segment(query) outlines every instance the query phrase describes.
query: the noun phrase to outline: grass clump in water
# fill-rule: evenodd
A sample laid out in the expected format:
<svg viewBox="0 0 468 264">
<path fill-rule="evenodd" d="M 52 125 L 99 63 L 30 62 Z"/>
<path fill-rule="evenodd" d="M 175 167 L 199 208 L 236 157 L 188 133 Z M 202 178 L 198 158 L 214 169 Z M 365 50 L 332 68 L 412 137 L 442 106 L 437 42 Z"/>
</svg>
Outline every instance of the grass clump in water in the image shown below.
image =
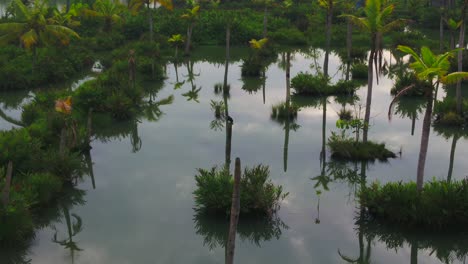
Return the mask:
<svg viewBox="0 0 468 264">
<path fill-rule="evenodd" d="M 359 64 L 354 64 L 351 68 L 351 72 L 353 80 L 354 79 L 367 79 L 368 77 L 368 67 L 366 64 L 358 63 Z"/>
<path fill-rule="evenodd" d="M 361 205 L 367 209 L 367 213 L 374 219 L 392 224 L 415 228 L 438 230 L 458 226 L 465 226 L 468 222 L 468 181 L 465 179 L 457 182 L 437 181 L 432 181 L 425 184 L 422 191 L 418 193 L 416 183 L 412 182 L 408 183 L 389 183 L 382 185 L 378 183 L 374 183 L 370 186 L 361 190 L 359 196 Z"/>
<path fill-rule="evenodd" d="M 332 153 L 332 158 L 340 159 L 353 160 L 386 160 L 389 158 L 394 158 L 397 156 L 392 152 L 386 148 L 384 143 L 377 143 L 370 141 L 366 142 L 356 141 L 351 138 L 346 138 L 336 134 L 337 133 L 332 133 L 332 135 L 328 141 L 328 145 Z"/>
<path fill-rule="evenodd" d="M 271 215 L 279 209 L 279 203 L 289 194 L 283 192 L 282 186 L 274 185 L 269 178 L 270 172 L 268 166 L 259 165 L 252 168 L 245 168 L 240 184 L 240 210 L 241 214 L 265 215 Z M 231 206 L 234 181 L 233 175 L 226 169 L 219 169 L 214 167 L 209 170 L 202 169 L 198 169 L 198 173 L 195 177 L 197 188 L 194 192 L 196 209 L 198 211 L 224 215 L 229 215 Z"/>
</svg>

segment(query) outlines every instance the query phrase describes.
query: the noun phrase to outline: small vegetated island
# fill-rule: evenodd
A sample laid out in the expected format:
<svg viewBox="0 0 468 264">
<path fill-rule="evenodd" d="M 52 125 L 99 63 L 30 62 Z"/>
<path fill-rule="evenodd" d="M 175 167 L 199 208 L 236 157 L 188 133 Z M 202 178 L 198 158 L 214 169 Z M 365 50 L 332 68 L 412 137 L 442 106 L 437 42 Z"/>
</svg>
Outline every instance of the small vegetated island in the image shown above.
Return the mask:
<svg viewBox="0 0 468 264">
<path fill-rule="evenodd" d="M 355 162 L 384 161 L 398 156 L 383 143 L 370 140 L 373 92 L 382 75 L 390 76 L 395 82 L 389 93 L 394 97 L 389 106 L 389 119 L 395 112 L 412 118 L 412 135 L 418 113 L 424 113 L 415 182 L 366 183 L 354 176 L 354 182 L 361 182 L 357 196 L 361 211 L 360 217 L 368 226 L 360 231 L 372 236 L 372 224 L 380 223 L 433 231 L 468 225 L 468 180 L 453 181 L 450 176 L 446 181 L 424 181 L 425 168 L 431 130 L 452 129 L 453 146 L 451 155 L 452 167 L 456 144 L 468 126 L 468 101 L 462 92 L 463 81 L 468 78 L 465 32 L 468 0 L 457 1 L 449 12 L 428 1 L 421 10 L 409 9 L 407 1 L 385 1 L 381 0 L 349 1 L 322 0 L 314 1 L 273 0 L 233 1 L 130 0 L 123 4 L 114 0 L 67 1 L 63 7 L 55 6 L 44 0 L 11 0 L 0 20 L 0 91 L 34 91 L 31 99 L 22 105 L 19 121 L 0 110 L 0 117 L 15 127 L 0 131 L 0 246 L 28 245 L 34 237 L 35 230 L 45 227 L 50 220 L 43 213 L 50 209 L 62 210 L 68 225 L 75 219 L 75 229 L 80 229 L 81 220 L 67 210 L 74 204 L 83 203 L 84 193 L 75 188 L 84 175 L 93 175 L 90 151 L 93 139 L 126 134 L 131 138 L 133 153 L 141 149 L 141 140 L 135 131 L 115 131 L 109 124 L 128 122 L 135 124 L 142 118 L 157 120 L 162 117 L 164 106 L 174 103 L 174 95 L 158 96 L 159 88 L 166 77 L 167 67 L 174 67 L 176 74 L 175 91 L 188 84 L 191 89 L 181 95 L 187 100 L 199 104 L 201 87 L 197 86 L 192 52 L 201 46 L 218 45 L 225 49 L 224 59 L 215 62 L 225 67 L 224 82 L 214 86 L 215 94 L 222 97 L 222 101 L 210 100 L 216 119 L 210 123 L 213 129 L 226 129 L 226 165 L 209 169 L 199 169 L 195 179 L 194 196 L 197 230 L 213 246 L 226 246 L 227 227 L 224 220 L 219 232 L 206 227 L 215 216 L 220 216 L 226 221 L 231 212 L 235 182 L 230 167 L 230 157 L 233 119 L 229 114 L 229 99 L 234 88 L 228 84 L 229 65 L 234 60 L 241 61 L 240 72 L 244 92 L 255 93 L 262 88 L 264 105 L 268 67 L 277 62 L 286 73 L 286 97 L 284 102 L 272 103 L 270 117 L 284 128 L 283 169 L 287 171 L 290 130 L 296 131 L 300 126 L 301 108 L 321 106 L 323 111 L 321 163 L 323 170 L 317 179 L 325 181 L 327 146 L 333 159 Z M 288 192 L 271 180 L 269 166 L 259 165 L 244 168 L 240 180 L 240 222 L 252 218 L 265 229 L 256 230 L 239 228 L 240 235 L 258 243 L 280 235 L 287 226 L 278 218 L 277 213 Z M 326 128 L 328 98 L 333 98 L 342 105 L 336 127 L 328 138 Z M 56 89 L 69 86 L 66 82 L 86 74 L 98 60 L 104 70 L 72 89 Z M 291 51 L 310 55 L 311 70 L 293 68 L 296 76 L 291 76 L 294 60 Z M 440 40 L 433 40 L 414 28 L 420 28 L 440 20 Z M 340 58 L 340 76 L 329 70 L 330 56 Z M 323 47 L 324 63 L 317 63 L 317 55 L 308 49 L 315 46 Z M 247 54 L 234 54 L 230 45 L 247 47 Z M 394 50 L 396 62 L 387 64 L 386 50 Z M 356 104 L 357 91 L 365 89 L 365 102 Z M 443 29 L 450 29 L 450 44 L 444 42 Z M 337 178 L 349 180 L 351 172 Z M 419 103 L 404 104 L 415 98 Z M 441 100 L 438 95 L 443 92 L 446 96 Z M 416 11 L 413 15 L 405 9 Z"/>
</svg>

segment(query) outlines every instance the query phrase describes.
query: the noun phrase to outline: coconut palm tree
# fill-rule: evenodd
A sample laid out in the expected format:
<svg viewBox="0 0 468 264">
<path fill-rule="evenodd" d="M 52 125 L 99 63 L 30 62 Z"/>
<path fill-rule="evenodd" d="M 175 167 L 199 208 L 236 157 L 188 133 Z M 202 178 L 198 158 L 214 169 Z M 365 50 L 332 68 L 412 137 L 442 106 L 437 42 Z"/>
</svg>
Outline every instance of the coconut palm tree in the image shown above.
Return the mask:
<svg viewBox="0 0 468 264">
<path fill-rule="evenodd" d="M 174 59 L 175 57 L 175 63 L 177 62 L 178 58 L 178 50 L 180 46 L 184 43 L 184 39 L 182 35 L 180 34 L 174 34 L 176 35 L 172 35 L 168 40 L 168 41 L 171 45 L 175 47 L 175 54 Z"/>
<path fill-rule="evenodd" d="M 189 9 L 187 9 L 186 13 L 180 17 L 188 21 L 188 23 L 186 39 L 185 54 L 189 54 L 191 46 L 191 39 L 193 31 L 193 29 L 198 19 L 200 10 L 200 6 L 196 4 L 193 8 Z"/>
<path fill-rule="evenodd" d="M 48 44 L 55 44 L 59 43 L 63 45 L 68 45 L 73 37 L 79 38 L 78 34 L 70 28 L 62 25 L 58 25 L 52 20 L 48 18 L 48 8 L 45 2 L 41 0 L 35 0 L 30 7 L 26 6 L 21 0 L 13 0 L 12 6 L 13 5 L 15 12 L 15 22 L 6 22 L 0 24 L 0 43 L 8 43 L 17 40 L 19 40 L 22 46 L 33 53 L 33 63 L 35 66 L 36 56 L 36 48 Z"/>
<path fill-rule="evenodd" d="M 129 7 L 133 14 L 139 11 L 143 8 L 146 7 L 148 14 L 149 31 L 150 35 L 150 41 L 153 42 L 154 28 L 154 23 L 153 12 L 151 9 L 151 5 L 155 6 L 158 4 L 163 7 L 169 10 L 173 10 L 173 4 L 172 0 L 131 0 L 129 6 Z"/>
<path fill-rule="evenodd" d="M 364 121 L 368 125 L 370 118 L 370 114 L 372 98 L 372 93 L 374 72 L 373 69 L 375 65 L 378 75 L 380 68 L 377 63 L 382 61 L 382 35 L 403 24 L 404 20 L 400 19 L 389 21 L 394 9 L 393 5 L 384 6 L 384 0 L 367 0 L 364 9 L 365 17 L 357 17 L 353 15 L 343 15 L 346 17 L 359 27 L 370 35 L 371 41 L 371 48 L 368 63 L 368 87 L 366 103 L 366 108 Z M 368 138 L 368 126 L 366 126 L 363 135 L 363 143 L 367 142 Z"/>
<path fill-rule="evenodd" d="M 431 89 L 425 91 L 427 101 L 426 104 L 426 111 L 424 116 L 417 172 L 417 190 L 422 192 L 424 179 L 424 172 L 430 133 L 430 129 L 433 111 L 433 101 L 434 91 L 439 85 L 441 83 L 447 84 L 454 83 L 462 79 L 468 79 L 468 72 L 456 72 L 448 74 L 448 72 L 450 65 L 449 59 L 454 56 L 456 50 L 447 52 L 439 55 L 434 55 L 430 49 L 426 47 L 421 47 L 421 55 L 417 54 L 414 50 L 406 46 L 398 46 L 399 50 L 411 56 L 414 62 L 410 64 L 410 68 L 414 71 L 419 80 L 426 81 L 432 84 Z M 396 95 L 390 105 L 389 117 L 391 117 L 391 110 L 392 106 L 398 98 L 409 90 L 414 88 L 415 86 L 411 85 Z"/>
<path fill-rule="evenodd" d="M 92 9 L 87 9 L 84 11 L 85 15 L 93 17 L 98 17 L 104 19 L 104 31 L 107 32 L 112 31 L 113 25 L 121 23 L 124 21 L 123 15 L 125 11 L 125 6 L 113 0 L 97 0 L 93 5 Z"/>
</svg>

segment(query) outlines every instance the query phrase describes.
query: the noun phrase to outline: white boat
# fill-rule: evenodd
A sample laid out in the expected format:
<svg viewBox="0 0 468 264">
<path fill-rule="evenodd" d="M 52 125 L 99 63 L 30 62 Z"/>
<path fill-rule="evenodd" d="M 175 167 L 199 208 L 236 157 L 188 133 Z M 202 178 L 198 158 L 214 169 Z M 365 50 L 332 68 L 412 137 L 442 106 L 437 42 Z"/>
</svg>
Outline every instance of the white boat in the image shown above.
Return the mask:
<svg viewBox="0 0 468 264">
<path fill-rule="evenodd" d="M 102 65 L 100 62 L 101 61 L 96 61 L 93 65 L 91 71 L 95 73 L 100 73 L 102 72 L 104 67 Z"/>
</svg>

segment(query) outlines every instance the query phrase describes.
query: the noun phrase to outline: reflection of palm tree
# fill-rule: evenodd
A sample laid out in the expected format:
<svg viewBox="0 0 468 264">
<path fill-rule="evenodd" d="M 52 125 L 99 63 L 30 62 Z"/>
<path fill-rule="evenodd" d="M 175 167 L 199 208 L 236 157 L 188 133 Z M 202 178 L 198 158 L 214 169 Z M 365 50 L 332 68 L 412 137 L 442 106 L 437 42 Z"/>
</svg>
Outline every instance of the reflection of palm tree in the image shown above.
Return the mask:
<svg viewBox="0 0 468 264">
<path fill-rule="evenodd" d="M 182 94 L 183 96 L 187 98 L 188 101 L 192 101 L 199 102 L 198 100 L 200 89 L 201 91 L 201 87 L 197 89 L 196 83 L 195 85 L 194 83 L 195 77 L 201 75 L 199 74 L 194 74 L 193 69 L 194 63 L 193 59 L 192 61 L 188 61 L 187 59 L 186 63 L 187 71 L 187 81 L 190 82 L 191 86 L 191 90 L 186 93 Z"/>
<path fill-rule="evenodd" d="M 291 55 L 289 51 L 288 53 L 287 51 L 285 60 L 286 64 L 286 69 L 285 67 L 286 73 L 286 108 L 288 112 L 290 109 L 290 67 L 291 67 L 290 63 Z M 286 118 L 285 129 L 284 151 L 283 153 L 284 167 L 284 172 L 286 172 L 287 171 L 288 155 L 289 135 L 290 129 L 290 119 L 291 117 L 289 113 L 288 113 Z"/>
<path fill-rule="evenodd" d="M 343 260 L 349 263 L 364 264 L 370 264 L 371 254 L 371 244 L 372 242 L 370 237 L 366 238 L 367 246 L 365 246 L 364 241 L 364 232 L 362 224 L 362 221 L 357 221 L 358 226 L 357 230 L 358 234 L 359 248 L 359 257 L 355 258 L 347 257 L 349 256 L 343 255 L 338 249 L 338 253 Z M 367 162 L 361 162 L 360 186 L 361 190 L 366 187 L 366 176 Z M 360 206 L 359 215 L 359 220 L 364 219 L 365 211 L 364 207 Z"/>
<path fill-rule="evenodd" d="M 414 133 L 416 120 L 417 120 L 419 115 L 423 113 L 423 110 L 425 106 L 425 100 L 421 98 L 403 98 L 398 101 L 398 103 L 396 106 L 395 112 L 401 116 L 403 118 L 410 118 L 412 121 L 411 130 L 411 134 L 413 137 Z"/>
<path fill-rule="evenodd" d="M 67 206 L 63 206 L 63 213 L 66 223 L 67 229 L 67 233 L 68 237 L 66 239 L 60 240 L 57 239 L 57 229 L 53 237 L 52 242 L 59 244 L 65 248 L 70 250 L 70 254 L 72 263 L 74 263 L 74 255 L 75 251 L 83 251 L 80 249 L 75 241 L 73 241 L 73 237 L 77 235 L 78 233 L 82 231 L 82 218 L 75 214 L 70 214 L 69 210 Z M 76 220 L 73 223 L 72 217 Z"/>
<path fill-rule="evenodd" d="M 452 138 L 452 142 L 451 146 L 449 164 L 447 179 L 447 182 L 451 182 L 453 171 L 453 170 L 455 155 L 456 146 L 460 138 L 468 138 L 468 130 L 464 129 L 454 128 L 449 128 L 437 125 L 434 126 L 434 131 L 441 135 L 446 139 Z"/>
<path fill-rule="evenodd" d="M 133 123 L 130 136 L 130 140 L 132 147 L 132 152 L 135 153 L 139 151 L 141 149 L 142 145 L 142 141 L 139 135 L 138 130 L 138 124 L 139 122 L 136 118 Z"/>
</svg>

